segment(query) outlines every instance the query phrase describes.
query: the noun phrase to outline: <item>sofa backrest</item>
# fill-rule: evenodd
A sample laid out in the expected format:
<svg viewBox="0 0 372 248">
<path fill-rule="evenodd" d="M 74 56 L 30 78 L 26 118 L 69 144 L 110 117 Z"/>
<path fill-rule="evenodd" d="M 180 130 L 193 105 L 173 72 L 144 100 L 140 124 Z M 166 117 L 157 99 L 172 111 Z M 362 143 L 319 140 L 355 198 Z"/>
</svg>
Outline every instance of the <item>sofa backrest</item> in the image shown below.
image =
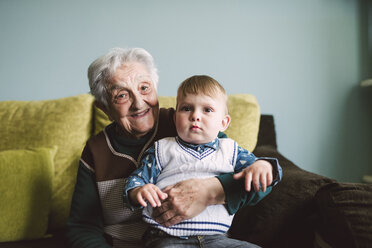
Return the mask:
<svg viewBox="0 0 372 248">
<path fill-rule="evenodd" d="M 76 176 L 78 161 L 85 143 L 91 134 L 92 130 L 93 96 L 86 94 L 54 100 L 36 101 L 6 101 L 0 102 L 0 151 L 18 149 L 46 147 L 52 147 L 57 146 L 58 150 L 54 158 L 54 167 L 55 175 L 53 180 L 52 201 L 50 212 L 49 227 L 55 229 L 64 226 L 67 217 L 69 213 L 71 197 L 74 187 Z"/>
<path fill-rule="evenodd" d="M 0 102 L 0 151 L 16 149 L 47 147 L 58 147 L 54 160 L 54 176 L 53 180 L 52 199 L 49 222 L 49 229 L 54 230 L 64 226 L 69 215 L 70 205 L 75 183 L 78 163 L 83 147 L 90 136 L 99 132 L 110 122 L 105 114 L 94 106 L 94 98 L 88 94 L 53 100 L 37 101 L 6 101 Z M 256 147 L 260 116 L 260 110 L 255 97 L 248 94 L 239 94 L 237 95 L 229 95 L 229 113 L 233 119 L 230 126 L 226 131 L 227 135 L 237 141 L 239 145 L 251 151 Z M 175 107 L 176 97 L 159 97 L 160 107 Z"/>
</svg>

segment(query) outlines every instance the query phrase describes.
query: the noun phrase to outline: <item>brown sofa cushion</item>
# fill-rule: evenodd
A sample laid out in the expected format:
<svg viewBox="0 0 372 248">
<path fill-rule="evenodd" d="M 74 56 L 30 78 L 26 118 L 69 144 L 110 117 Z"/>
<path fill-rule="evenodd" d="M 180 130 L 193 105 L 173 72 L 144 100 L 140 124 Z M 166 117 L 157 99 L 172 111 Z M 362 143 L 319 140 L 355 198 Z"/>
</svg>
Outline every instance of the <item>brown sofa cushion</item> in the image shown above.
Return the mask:
<svg viewBox="0 0 372 248">
<path fill-rule="evenodd" d="M 332 183 L 321 188 L 317 193 L 315 197 L 316 205 L 321 218 L 318 230 L 325 241 L 334 247 L 347 247 L 351 248 L 356 247 L 372 247 L 372 185 L 365 184 L 343 183 Z"/>
</svg>

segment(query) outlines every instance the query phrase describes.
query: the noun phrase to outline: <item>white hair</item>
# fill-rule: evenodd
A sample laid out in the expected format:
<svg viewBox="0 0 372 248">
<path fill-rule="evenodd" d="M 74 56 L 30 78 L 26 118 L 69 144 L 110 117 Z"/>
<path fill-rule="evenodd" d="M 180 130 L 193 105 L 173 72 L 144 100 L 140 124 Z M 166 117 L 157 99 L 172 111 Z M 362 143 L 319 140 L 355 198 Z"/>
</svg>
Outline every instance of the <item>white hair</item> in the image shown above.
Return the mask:
<svg viewBox="0 0 372 248">
<path fill-rule="evenodd" d="M 89 65 L 88 71 L 88 75 L 90 90 L 91 94 L 94 96 L 96 100 L 102 104 L 107 108 L 109 107 L 108 101 L 109 93 L 107 90 L 107 85 L 115 74 L 117 68 L 124 64 L 137 62 L 143 64 L 150 74 L 151 79 L 154 85 L 155 89 L 157 89 L 158 81 L 159 78 L 157 69 L 154 63 L 153 56 L 145 50 L 141 48 L 129 48 L 125 49 L 121 48 L 113 48 L 106 54 L 98 58 Z"/>
</svg>

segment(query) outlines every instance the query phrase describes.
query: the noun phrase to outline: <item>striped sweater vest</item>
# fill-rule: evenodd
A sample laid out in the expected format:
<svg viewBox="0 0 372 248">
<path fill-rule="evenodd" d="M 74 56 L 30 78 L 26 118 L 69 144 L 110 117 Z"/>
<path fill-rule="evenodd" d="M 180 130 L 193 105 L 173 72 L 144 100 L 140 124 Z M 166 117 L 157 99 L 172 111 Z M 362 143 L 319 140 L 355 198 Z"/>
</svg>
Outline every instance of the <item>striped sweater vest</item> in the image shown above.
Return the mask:
<svg viewBox="0 0 372 248">
<path fill-rule="evenodd" d="M 233 172 L 237 155 L 237 143 L 229 138 L 219 139 L 219 146 L 217 150 L 211 148 L 207 148 L 200 153 L 179 143 L 176 138 L 172 137 L 160 140 L 155 143 L 155 155 L 157 165 L 161 172 L 157 179 L 156 184 L 160 189 L 184 180 L 195 178 L 207 178 L 216 176 L 222 173 L 226 173 Z M 209 206 L 201 213 L 195 217 L 170 227 L 165 227 L 160 225 L 151 218 L 152 209 L 150 205 L 143 210 L 143 219 L 152 226 L 161 230 L 173 236 L 183 236 L 206 235 L 221 234 L 226 233 L 230 226 L 234 215 L 229 215 L 226 209 L 223 205 L 215 205 Z"/>
</svg>

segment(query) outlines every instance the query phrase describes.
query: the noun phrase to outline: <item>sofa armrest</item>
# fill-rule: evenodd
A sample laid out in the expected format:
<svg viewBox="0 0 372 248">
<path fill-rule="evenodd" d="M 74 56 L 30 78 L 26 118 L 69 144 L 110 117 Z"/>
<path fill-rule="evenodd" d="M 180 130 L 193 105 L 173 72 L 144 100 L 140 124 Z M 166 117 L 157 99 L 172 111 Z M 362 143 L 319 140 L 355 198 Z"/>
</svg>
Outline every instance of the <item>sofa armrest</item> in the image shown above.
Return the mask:
<svg viewBox="0 0 372 248">
<path fill-rule="evenodd" d="M 333 247 L 347 247 L 351 248 L 372 247 L 372 185 L 357 183 L 333 183 L 323 187 L 316 193 L 315 200 L 320 218 L 319 224 L 317 230 L 324 240 Z"/>
<path fill-rule="evenodd" d="M 253 151 L 255 155 L 260 156 L 277 157 L 283 170 L 283 180 L 276 186 L 275 186 L 270 194 L 255 206 L 248 206 L 238 211 L 234 218 L 230 231 L 232 237 L 244 240 L 266 247 L 312 247 L 317 217 L 317 211 L 314 200 L 315 193 L 323 186 L 336 181 L 301 169 L 283 156 L 271 145 L 260 145 Z"/>
</svg>

